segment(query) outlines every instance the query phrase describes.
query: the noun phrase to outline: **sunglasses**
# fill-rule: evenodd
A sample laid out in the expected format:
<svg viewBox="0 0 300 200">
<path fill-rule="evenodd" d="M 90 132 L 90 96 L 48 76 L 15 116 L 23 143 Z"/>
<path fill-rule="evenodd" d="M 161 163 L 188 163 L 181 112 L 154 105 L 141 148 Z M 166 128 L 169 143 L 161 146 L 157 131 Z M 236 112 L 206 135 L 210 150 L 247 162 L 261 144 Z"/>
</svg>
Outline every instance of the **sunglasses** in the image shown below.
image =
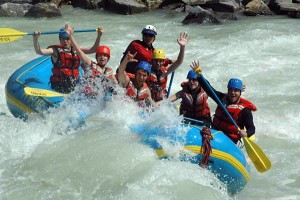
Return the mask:
<svg viewBox="0 0 300 200">
<path fill-rule="evenodd" d="M 148 34 L 144 33 L 143 36 L 146 37 L 154 37 L 154 35 L 152 34 Z"/>
<path fill-rule="evenodd" d="M 61 37 L 61 39 L 66 40 L 70 40 L 70 38 L 68 36 L 67 38 Z"/>
</svg>

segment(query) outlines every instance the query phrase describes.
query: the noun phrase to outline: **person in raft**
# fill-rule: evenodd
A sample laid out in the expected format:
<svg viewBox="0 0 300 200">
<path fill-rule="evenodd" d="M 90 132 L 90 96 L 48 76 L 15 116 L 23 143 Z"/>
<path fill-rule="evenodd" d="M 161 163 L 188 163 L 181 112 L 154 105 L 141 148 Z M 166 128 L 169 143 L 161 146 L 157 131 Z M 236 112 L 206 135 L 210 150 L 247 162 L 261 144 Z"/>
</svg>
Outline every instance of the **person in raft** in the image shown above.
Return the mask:
<svg viewBox="0 0 300 200">
<path fill-rule="evenodd" d="M 163 100 L 166 97 L 167 93 L 167 79 L 168 75 L 175 71 L 182 63 L 184 58 L 185 47 L 188 40 L 188 35 L 185 33 L 180 33 L 180 37 L 177 40 L 178 45 L 179 43 L 180 49 L 177 59 L 171 65 L 167 66 L 165 64 L 166 55 L 165 57 L 165 51 L 161 49 L 156 49 L 153 51 L 152 58 L 152 66 L 150 75 L 146 83 L 147 83 L 150 89 L 152 97 L 152 99 L 156 102 Z"/>
<path fill-rule="evenodd" d="M 255 105 L 249 101 L 241 97 L 242 91 L 244 91 L 245 87 L 240 79 L 236 78 L 231 78 L 227 85 L 227 93 L 224 93 L 217 91 L 212 87 L 212 89 L 228 111 L 240 129 L 240 131 L 237 129 L 230 119 L 222 109 L 222 107 L 218 105 L 216 109 L 215 114 L 212 121 L 212 127 L 217 130 L 221 130 L 225 134 L 236 144 L 242 137 L 250 137 L 255 134 L 255 127 L 253 119 L 252 111 L 256 111 L 257 109 Z M 192 66 L 191 64 L 192 69 L 196 72 L 201 71 L 199 61 L 193 61 Z M 211 97 L 216 103 L 217 101 L 214 96 L 209 90 L 208 88 L 204 87 L 204 89 L 210 98 Z M 197 78 L 201 85 L 205 85 L 201 78 Z"/>
<path fill-rule="evenodd" d="M 79 73 L 80 61 L 79 57 L 77 53 L 71 44 L 71 42 L 68 34 L 65 32 L 66 28 L 64 27 L 60 29 L 59 38 L 60 43 L 56 45 L 52 45 L 46 48 L 41 48 L 39 44 L 38 39 L 41 34 L 41 31 L 34 31 L 33 37 L 33 41 L 35 52 L 40 55 L 51 55 L 51 59 L 53 64 L 52 73 L 53 73 L 50 79 L 51 88 L 59 92 L 64 93 L 69 93 L 74 91 L 75 87 L 78 82 L 79 78 Z M 97 37 L 94 44 L 91 48 L 81 48 L 82 51 L 87 54 L 95 53 L 100 43 L 100 39 L 102 34 L 101 27 L 98 27 L 97 32 Z"/>
<path fill-rule="evenodd" d="M 135 73 L 135 69 L 137 65 L 139 61 L 145 61 L 149 63 L 151 63 L 152 59 L 152 54 L 154 50 L 153 43 L 154 42 L 156 38 L 157 32 L 156 28 L 152 25 L 147 25 L 141 30 L 142 36 L 142 40 L 135 40 L 130 43 L 123 54 L 123 57 L 122 57 L 120 62 L 122 62 L 124 58 L 125 58 L 128 52 L 131 52 L 133 54 L 137 53 L 135 58 L 138 62 L 130 62 L 127 65 L 125 71 L 129 73 L 134 74 Z M 165 59 L 165 65 L 170 64 L 173 62 L 169 59 Z M 117 72 L 118 74 L 118 69 Z"/>
<path fill-rule="evenodd" d="M 135 101 L 137 102 L 139 106 L 148 106 L 149 104 L 154 107 L 156 107 L 156 103 L 154 101 L 151 97 L 151 93 L 145 81 L 149 78 L 148 77 L 151 72 L 151 66 L 148 62 L 144 61 L 139 61 L 136 67 L 135 74 L 126 73 L 125 69 L 129 61 L 130 62 L 137 62 L 137 60 L 133 58 L 135 57 L 137 53 L 131 55 L 129 51 L 126 56 L 121 63 L 119 67 L 118 77 L 119 83 L 123 88 L 126 88 L 126 95 L 130 97 Z"/>
<path fill-rule="evenodd" d="M 81 49 L 75 39 L 73 32 L 74 31 L 68 23 L 66 27 L 66 32 L 70 39 L 72 47 L 73 46 L 77 53 L 80 59 L 86 66 L 90 66 L 89 71 L 86 67 L 85 70 L 87 74 L 88 72 L 88 77 L 85 86 L 85 93 L 87 96 L 91 96 L 93 97 L 97 95 L 100 86 L 99 83 L 104 87 L 104 92 L 106 93 L 109 89 L 109 91 L 113 89 L 112 88 L 109 83 L 110 80 L 114 85 L 118 83 L 113 73 L 113 69 L 110 67 L 105 67 L 108 62 L 110 58 L 110 48 L 107 46 L 100 46 L 97 48 L 96 55 L 96 59 L 97 63 L 91 60 Z M 103 33 L 103 30 L 101 26 L 99 32 Z M 103 81 L 99 81 L 101 77 L 103 77 Z"/>
<path fill-rule="evenodd" d="M 210 127 L 211 121 L 211 114 L 209 105 L 207 101 L 208 97 L 208 96 L 200 84 L 197 78 L 197 74 L 192 70 L 190 70 L 187 75 L 187 77 L 188 81 L 184 82 L 181 83 L 181 85 L 182 89 L 169 97 L 169 101 L 173 102 L 179 99 L 183 100 L 181 101 L 179 111 L 180 115 L 182 115 L 187 118 L 196 119 L 194 120 L 200 121 L 208 127 Z M 187 120 L 188 122 L 193 124 L 195 121 L 190 120 L 192 121 Z"/>
</svg>

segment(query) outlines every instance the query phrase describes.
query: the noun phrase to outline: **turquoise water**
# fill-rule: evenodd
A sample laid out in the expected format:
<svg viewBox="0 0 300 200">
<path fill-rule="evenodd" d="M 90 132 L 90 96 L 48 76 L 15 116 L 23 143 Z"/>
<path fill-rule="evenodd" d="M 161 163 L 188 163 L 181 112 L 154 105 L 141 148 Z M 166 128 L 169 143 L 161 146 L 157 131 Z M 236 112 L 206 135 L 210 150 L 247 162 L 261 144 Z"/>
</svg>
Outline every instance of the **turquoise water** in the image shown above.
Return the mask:
<svg viewBox="0 0 300 200">
<path fill-rule="evenodd" d="M 186 50 L 184 63 L 176 72 L 172 86 L 171 94 L 180 89 L 180 83 L 185 80 L 186 74 L 192 61 L 197 58 L 202 66 L 203 74 L 216 89 L 225 91 L 228 79 L 232 77 L 240 77 L 248 87 L 243 96 L 253 102 L 259 109 L 253 114 L 257 131 L 256 142 L 270 158 L 273 165 L 270 171 L 262 174 L 257 172 L 251 163 L 251 178 L 245 189 L 235 197 L 229 196 L 219 181 L 211 174 L 195 165 L 175 160 L 158 160 L 154 152 L 148 147 L 138 142 L 138 138 L 129 131 L 128 126 L 138 121 L 138 110 L 133 106 L 117 98 L 103 110 L 98 104 L 84 105 L 70 103 L 61 109 L 46 113 L 44 118 L 33 116 L 27 123 L 12 117 L 6 106 L 4 87 L 8 78 L 14 71 L 27 62 L 39 56 L 34 53 L 31 36 L 25 36 L 11 43 L 0 44 L 0 123 L 1 127 L 0 142 L 0 199 L 175 199 L 299 199 L 300 170 L 300 148 L 298 144 L 300 139 L 300 92 L 298 80 L 300 73 L 300 34 L 299 20 L 291 19 L 284 16 L 243 18 L 238 21 L 229 21 L 222 25 L 193 25 L 183 26 L 180 22 L 186 15 L 165 11 L 150 12 L 132 16 L 117 15 L 101 11 L 90 11 L 68 8 L 63 8 L 63 18 L 52 19 L 0 18 L 2 27 L 12 28 L 24 32 L 30 32 L 35 30 L 48 31 L 58 30 L 66 23 L 70 23 L 77 29 L 91 29 L 102 25 L 105 31 L 100 44 L 110 45 L 112 54 L 109 65 L 116 69 L 123 52 L 131 40 L 141 38 L 141 29 L 147 24 L 155 25 L 159 33 L 153 46 L 166 50 L 167 57 L 175 59 L 180 48 L 176 41 L 180 32 L 187 32 L 190 38 Z M 98 116 L 89 120 L 86 125 L 79 129 L 70 128 L 69 118 L 76 115 L 76 110 L 92 109 L 97 111 Z M 166 102 L 149 123 L 164 125 L 175 123 L 176 112 Z M 96 38 L 96 33 L 78 33 L 75 37 L 81 46 L 91 46 Z M 58 35 L 42 35 L 39 40 L 42 47 L 58 43 Z M 209 101 L 213 112 L 215 108 L 214 102 Z M 166 147 L 170 151 L 177 151 L 172 147 Z"/>
</svg>

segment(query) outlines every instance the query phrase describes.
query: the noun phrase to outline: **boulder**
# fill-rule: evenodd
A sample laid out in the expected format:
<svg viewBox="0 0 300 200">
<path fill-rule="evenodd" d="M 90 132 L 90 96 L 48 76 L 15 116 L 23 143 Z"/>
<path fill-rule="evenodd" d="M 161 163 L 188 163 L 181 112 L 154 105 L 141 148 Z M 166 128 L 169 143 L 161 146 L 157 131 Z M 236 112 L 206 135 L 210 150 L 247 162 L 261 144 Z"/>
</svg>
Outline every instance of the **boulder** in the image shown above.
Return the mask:
<svg viewBox="0 0 300 200">
<path fill-rule="evenodd" d="M 211 10 L 206 10 L 202 8 L 199 6 L 195 7 L 193 8 L 195 9 L 190 10 L 190 12 L 188 14 L 181 23 L 184 24 L 196 23 L 201 24 L 205 22 L 209 22 L 211 23 L 218 24 L 222 22 Z"/>
<path fill-rule="evenodd" d="M 96 9 L 102 7 L 106 7 L 107 1 L 108 0 L 71 0 L 72 4 L 74 7 L 78 7 L 86 9 Z"/>
<path fill-rule="evenodd" d="M 109 0 L 108 3 L 108 8 L 109 10 L 120 14 L 124 14 L 127 15 L 140 13 L 144 12 L 149 11 L 148 7 L 147 7 L 143 4 L 135 2 L 137 1 L 131 0 Z"/>
<path fill-rule="evenodd" d="M 240 4 L 238 3 L 234 0 L 221 0 L 217 1 L 208 1 L 204 7 L 204 8 L 206 7 L 210 8 L 215 12 L 224 12 L 233 13 L 238 10 L 240 10 Z"/>
<path fill-rule="evenodd" d="M 5 3 L 0 6 L 0 16 L 3 17 L 21 16 L 21 17 L 25 15 L 32 6 L 31 4 L 26 3 L 22 4 L 12 3 Z"/>
<path fill-rule="evenodd" d="M 273 13 L 265 3 L 261 0 L 252 0 L 252 1 L 248 3 L 245 7 L 245 9 L 244 14 L 248 16 L 265 15 L 272 15 Z"/>
<path fill-rule="evenodd" d="M 27 4 L 25 3 L 32 4 L 32 1 L 34 0 L 0 0 L 0 5 L 3 4 L 8 3 L 23 4 Z"/>
<path fill-rule="evenodd" d="M 34 5 L 33 5 L 28 11 L 25 15 L 25 17 L 29 17 L 40 18 L 45 17 L 49 18 L 60 17 L 62 16 L 60 11 L 58 8 L 58 6 L 52 3 L 39 3 Z"/>
</svg>

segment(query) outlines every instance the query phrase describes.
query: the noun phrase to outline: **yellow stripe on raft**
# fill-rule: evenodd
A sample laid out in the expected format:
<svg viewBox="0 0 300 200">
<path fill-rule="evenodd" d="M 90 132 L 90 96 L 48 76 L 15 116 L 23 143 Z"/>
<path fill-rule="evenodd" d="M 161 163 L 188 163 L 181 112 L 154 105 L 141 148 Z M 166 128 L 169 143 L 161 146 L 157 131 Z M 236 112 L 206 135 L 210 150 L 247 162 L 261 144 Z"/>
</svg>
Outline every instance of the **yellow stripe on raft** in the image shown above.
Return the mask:
<svg viewBox="0 0 300 200">
<path fill-rule="evenodd" d="M 12 104 L 21 110 L 25 113 L 34 113 L 35 111 L 30 108 L 26 105 L 16 99 L 10 95 L 9 94 L 7 91 L 8 90 L 5 90 L 6 96 L 10 103 Z"/>
<path fill-rule="evenodd" d="M 212 149 L 212 152 L 210 156 L 216 158 L 223 160 L 229 163 L 239 171 L 247 181 L 250 179 L 250 175 L 246 168 L 239 162 L 236 158 L 229 154 L 215 149 Z M 201 150 L 201 146 L 185 146 L 185 148 L 193 152 L 194 153 L 199 154 L 199 153 Z"/>
<path fill-rule="evenodd" d="M 216 158 L 220 159 L 229 163 L 241 173 L 247 182 L 250 178 L 250 175 L 246 168 L 239 162 L 236 158 L 229 154 L 218 150 L 212 149 L 212 152 L 210 156 Z M 185 149 L 189 150 L 198 155 L 201 150 L 201 146 L 185 146 Z M 167 155 L 163 149 L 155 149 L 155 151 L 159 158 L 162 158 L 167 156 Z"/>
</svg>

